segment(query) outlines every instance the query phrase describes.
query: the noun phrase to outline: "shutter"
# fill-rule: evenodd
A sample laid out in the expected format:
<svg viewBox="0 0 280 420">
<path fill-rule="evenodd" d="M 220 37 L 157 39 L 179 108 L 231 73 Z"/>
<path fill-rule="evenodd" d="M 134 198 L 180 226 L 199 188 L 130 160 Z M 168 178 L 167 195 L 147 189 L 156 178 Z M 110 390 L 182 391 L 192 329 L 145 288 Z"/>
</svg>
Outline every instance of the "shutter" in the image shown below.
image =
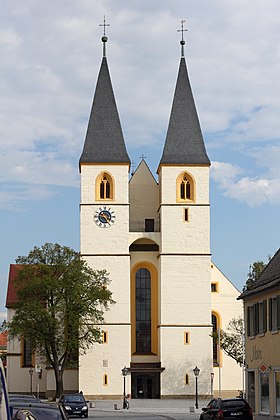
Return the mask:
<svg viewBox="0 0 280 420">
<path fill-rule="evenodd" d="M 277 327 L 279 330 L 280 326 L 280 295 L 278 295 L 277 298 Z"/>
<path fill-rule="evenodd" d="M 247 326 L 246 324 L 247 328 L 247 336 L 250 336 L 251 335 L 250 326 L 250 308 L 251 307 L 247 306 L 247 324 L 246 322 Z"/>
<path fill-rule="evenodd" d="M 259 329 L 258 314 L 258 308 L 259 310 L 258 305 L 259 307 L 258 303 L 257 303 L 253 305 L 253 335 L 257 334 Z"/>
<path fill-rule="evenodd" d="M 272 298 L 269 298 L 269 331 L 273 330 L 272 329 Z"/>
<path fill-rule="evenodd" d="M 264 300 L 263 303 L 263 331 L 264 333 L 267 332 L 267 300 Z"/>
</svg>

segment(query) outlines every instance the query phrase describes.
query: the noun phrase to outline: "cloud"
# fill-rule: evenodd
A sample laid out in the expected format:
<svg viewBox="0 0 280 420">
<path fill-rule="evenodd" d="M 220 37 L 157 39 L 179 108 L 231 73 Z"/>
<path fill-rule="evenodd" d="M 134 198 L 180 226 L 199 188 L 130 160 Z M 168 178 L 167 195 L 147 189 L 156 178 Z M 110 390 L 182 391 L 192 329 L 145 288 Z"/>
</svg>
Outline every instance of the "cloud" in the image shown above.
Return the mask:
<svg viewBox="0 0 280 420">
<path fill-rule="evenodd" d="M 185 5 L 185 0 L 154 2 L 145 0 L 140 3 L 128 1 L 118 2 L 107 0 L 101 2 L 65 0 L 58 3 L 53 0 L 46 2 L 24 1 L 16 0 L 17 7 L 8 1 L 3 8 L 0 37 L 0 53 L 3 58 L 0 69 L 1 85 L 0 120 L 1 137 L 0 156 L 0 183 L 24 183 L 25 187 L 20 199 L 25 200 L 35 184 L 77 186 L 77 163 L 82 150 L 93 94 L 101 60 L 102 46 L 100 39 L 104 12 L 111 26 L 107 28 L 107 52 L 110 71 L 127 146 L 132 152 L 143 145 L 143 151 L 150 145 L 159 156 L 165 138 L 177 74 L 180 52 L 178 29 Z M 248 191 L 261 189 L 260 180 L 267 180 L 266 192 L 271 203 L 277 203 L 276 199 L 278 162 L 273 158 L 262 166 L 255 155 L 257 143 L 264 157 L 279 143 L 280 87 L 278 80 L 280 58 L 278 17 L 280 13 L 280 2 L 273 0 L 255 0 L 253 9 L 249 0 L 230 2 L 212 1 L 207 6 L 203 0 L 190 0 L 186 25 L 186 54 L 191 83 L 203 131 L 209 140 L 207 146 L 215 161 L 232 162 L 232 166 L 213 167 L 211 176 L 219 178 L 218 184 L 229 197 L 239 200 L 241 196 L 234 188 L 238 183 L 244 194 L 243 200 L 249 203 L 245 196 Z M 233 152 L 251 154 L 255 167 L 242 169 L 232 160 Z M 4 188 L 3 195 L 13 203 L 13 196 Z M 226 180 L 218 175 L 222 171 L 229 171 Z M 224 155 L 217 157 L 217 151 Z M 263 167 L 267 173 L 263 176 Z"/>
<path fill-rule="evenodd" d="M 265 204 L 276 205 L 280 205 L 280 177 L 271 178 L 267 176 L 257 177 L 242 176 L 246 171 L 246 169 L 242 169 L 229 163 L 219 162 L 213 162 L 211 169 L 211 176 L 213 180 L 217 182 L 219 186 L 224 192 L 225 196 L 245 203 L 252 207 L 259 206 Z"/>
</svg>

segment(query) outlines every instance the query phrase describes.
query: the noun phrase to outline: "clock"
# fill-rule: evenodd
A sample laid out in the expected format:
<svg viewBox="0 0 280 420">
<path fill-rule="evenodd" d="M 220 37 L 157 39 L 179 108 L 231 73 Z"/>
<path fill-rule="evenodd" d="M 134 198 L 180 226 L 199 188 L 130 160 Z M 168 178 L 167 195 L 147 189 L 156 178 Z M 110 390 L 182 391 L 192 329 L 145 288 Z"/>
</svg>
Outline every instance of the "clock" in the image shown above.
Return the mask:
<svg viewBox="0 0 280 420">
<path fill-rule="evenodd" d="M 95 212 L 94 217 L 95 223 L 100 227 L 105 228 L 111 226 L 115 221 L 115 215 L 113 210 L 104 206 L 105 207 L 101 207 Z"/>
</svg>

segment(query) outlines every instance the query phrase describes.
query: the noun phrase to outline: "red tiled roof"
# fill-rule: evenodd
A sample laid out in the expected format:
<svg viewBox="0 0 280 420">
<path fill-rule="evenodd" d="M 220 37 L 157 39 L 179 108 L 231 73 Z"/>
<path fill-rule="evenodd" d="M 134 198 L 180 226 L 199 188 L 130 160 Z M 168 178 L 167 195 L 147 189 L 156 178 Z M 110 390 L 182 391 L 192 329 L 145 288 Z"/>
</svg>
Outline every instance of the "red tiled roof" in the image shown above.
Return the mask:
<svg viewBox="0 0 280 420">
<path fill-rule="evenodd" d="M 0 333 L 0 347 L 7 347 L 7 331 L 6 331 L 2 333 Z"/>
<path fill-rule="evenodd" d="M 15 279 L 19 270 L 21 267 L 21 265 L 15 264 L 10 264 L 10 268 L 9 275 L 7 292 L 6 299 L 6 308 L 12 307 L 14 303 L 18 301 L 17 293 L 15 285 Z"/>
</svg>

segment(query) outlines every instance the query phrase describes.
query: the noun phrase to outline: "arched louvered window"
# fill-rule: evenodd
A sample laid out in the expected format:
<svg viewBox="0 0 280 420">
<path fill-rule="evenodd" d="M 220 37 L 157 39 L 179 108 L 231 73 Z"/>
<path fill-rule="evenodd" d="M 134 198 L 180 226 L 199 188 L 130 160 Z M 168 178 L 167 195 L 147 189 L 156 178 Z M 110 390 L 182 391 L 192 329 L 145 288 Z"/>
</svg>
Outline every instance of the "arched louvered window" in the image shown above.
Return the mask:
<svg viewBox="0 0 280 420">
<path fill-rule="evenodd" d="M 97 190 L 96 188 L 97 197 L 95 198 L 102 200 L 109 200 L 113 199 L 113 180 L 111 176 L 107 173 L 102 173 L 97 179 L 97 186 L 96 184 Z"/>
<path fill-rule="evenodd" d="M 194 200 L 194 192 L 195 194 L 194 187 L 194 181 L 190 174 L 184 172 L 184 173 L 180 174 L 178 178 L 177 179 L 177 201 L 185 201 Z"/>
</svg>

